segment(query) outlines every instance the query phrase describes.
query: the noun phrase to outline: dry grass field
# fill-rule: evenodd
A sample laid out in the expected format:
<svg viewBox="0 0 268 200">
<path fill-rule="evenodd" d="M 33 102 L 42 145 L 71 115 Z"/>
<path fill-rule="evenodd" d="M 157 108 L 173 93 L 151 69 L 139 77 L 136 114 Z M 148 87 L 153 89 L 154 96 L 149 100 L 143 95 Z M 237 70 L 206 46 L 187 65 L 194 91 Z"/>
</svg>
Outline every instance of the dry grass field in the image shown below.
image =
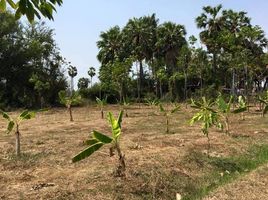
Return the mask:
<svg viewBox="0 0 268 200">
<path fill-rule="evenodd" d="M 183 105 L 180 111 L 171 117 L 170 135 L 165 133 L 165 119 L 157 107 L 153 108 L 148 106 L 131 105 L 128 111 L 129 117 L 123 119 L 123 131 L 121 139 L 121 146 L 126 158 L 127 172 L 125 178 L 113 177 L 113 171 L 117 163 L 117 157 L 109 157 L 109 147 L 104 147 L 90 157 L 80 162 L 73 164 L 70 158 L 86 147 L 83 142 L 88 138 L 91 130 L 95 129 L 109 134 L 110 128 L 106 119 L 101 119 L 99 109 L 95 106 L 74 108 L 74 122 L 70 122 L 68 113 L 63 107 L 36 114 L 36 118 L 23 122 L 21 129 L 22 157 L 17 159 L 14 155 L 15 136 L 5 134 L 6 124 L 5 119 L 0 119 L 0 199 L 25 199 L 29 200 L 46 199 L 64 200 L 68 199 L 111 200 L 148 200 L 152 199 L 163 200 L 176 200 L 176 193 L 182 194 L 183 199 L 204 199 L 208 200 L 229 199 L 268 199 L 268 118 L 261 118 L 259 113 L 246 113 L 245 120 L 241 120 L 239 115 L 233 116 L 231 122 L 231 135 L 229 136 L 216 129 L 212 129 L 210 133 L 211 141 L 210 157 L 207 156 L 207 139 L 200 130 L 200 125 L 189 126 L 189 120 L 193 114 L 193 110 Z M 118 115 L 119 106 L 110 105 L 104 109 Z M 19 114 L 15 111 L 12 115 Z"/>
</svg>

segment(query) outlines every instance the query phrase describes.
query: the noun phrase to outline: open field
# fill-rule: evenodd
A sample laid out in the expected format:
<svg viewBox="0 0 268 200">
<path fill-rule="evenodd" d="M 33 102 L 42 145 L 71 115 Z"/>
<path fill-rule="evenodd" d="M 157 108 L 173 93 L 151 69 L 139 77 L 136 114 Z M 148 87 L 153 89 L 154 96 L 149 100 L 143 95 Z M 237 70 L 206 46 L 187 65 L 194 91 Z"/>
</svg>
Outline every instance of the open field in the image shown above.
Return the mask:
<svg viewBox="0 0 268 200">
<path fill-rule="evenodd" d="M 200 199 L 209 193 L 207 199 L 258 199 L 258 195 L 263 199 L 267 197 L 268 175 L 267 171 L 268 153 L 268 118 L 261 118 L 259 113 L 245 113 L 246 120 L 241 120 L 239 115 L 232 116 L 230 129 L 231 137 L 214 128 L 210 133 L 211 141 L 210 157 L 206 156 L 207 146 L 207 140 L 200 130 L 199 125 L 189 126 L 189 120 L 193 114 L 193 109 L 182 106 L 181 110 L 171 117 L 171 134 L 165 134 L 165 117 L 158 111 L 158 107 L 131 105 L 128 111 L 129 117 L 123 119 L 123 132 L 121 140 L 121 145 L 123 152 L 126 156 L 127 173 L 126 178 L 115 178 L 112 174 L 117 162 L 116 157 L 109 157 L 109 148 L 105 147 L 90 157 L 80 162 L 73 164 L 70 158 L 86 147 L 83 143 L 88 137 L 91 130 L 95 129 L 109 134 L 110 129 L 105 119 L 101 119 L 99 110 L 94 106 L 79 108 L 74 108 L 74 122 L 70 122 L 68 113 L 64 108 L 58 109 L 52 109 L 46 112 L 38 113 L 35 119 L 23 122 L 21 127 L 22 139 L 22 157 L 19 159 L 14 156 L 15 135 L 5 135 L 6 123 L 4 119 L 0 119 L 0 199 L 79 199 L 110 200 L 114 199 L 139 200 L 157 199 L 166 200 L 175 199 L 176 193 L 181 194 L 184 199 Z M 104 109 L 118 114 L 119 106 L 109 105 Z M 253 195 L 252 198 L 247 195 Z"/>
</svg>

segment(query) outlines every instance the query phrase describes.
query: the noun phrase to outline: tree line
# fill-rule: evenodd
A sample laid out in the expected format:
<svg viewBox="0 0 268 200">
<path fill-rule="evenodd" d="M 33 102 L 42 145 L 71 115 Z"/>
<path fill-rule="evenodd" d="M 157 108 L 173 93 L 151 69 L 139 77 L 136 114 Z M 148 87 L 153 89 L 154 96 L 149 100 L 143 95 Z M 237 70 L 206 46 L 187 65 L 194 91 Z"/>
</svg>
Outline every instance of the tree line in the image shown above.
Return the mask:
<svg viewBox="0 0 268 200">
<path fill-rule="evenodd" d="M 183 25 L 168 21 L 161 24 L 155 14 L 138 18 L 131 18 L 124 27 L 115 26 L 101 33 L 99 41 L 97 43 L 99 50 L 97 57 L 101 64 L 99 72 L 100 83 L 99 87 L 109 95 L 113 94 L 120 101 L 130 96 L 140 101 L 144 98 L 149 97 L 173 100 L 183 100 L 197 95 L 202 96 L 216 96 L 218 91 L 234 94 L 238 93 L 249 96 L 254 91 L 263 91 L 267 86 L 267 67 L 268 63 L 267 46 L 267 40 L 264 32 L 260 26 L 253 25 L 249 17 L 246 12 L 223 9 L 221 4 L 215 7 L 207 6 L 203 8 L 203 12 L 195 20 L 197 27 L 200 29 L 199 40 L 194 36 L 186 37 L 186 29 Z"/>
</svg>

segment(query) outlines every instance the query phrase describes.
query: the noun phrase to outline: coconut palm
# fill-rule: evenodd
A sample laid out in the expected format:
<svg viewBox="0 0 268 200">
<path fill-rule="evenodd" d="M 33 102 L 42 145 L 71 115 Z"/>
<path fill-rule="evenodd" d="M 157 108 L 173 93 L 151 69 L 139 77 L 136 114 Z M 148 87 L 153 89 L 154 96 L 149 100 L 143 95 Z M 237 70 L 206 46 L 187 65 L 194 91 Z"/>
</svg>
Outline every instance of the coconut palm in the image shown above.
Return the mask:
<svg viewBox="0 0 268 200">
<path fill-rule="evenodd" d="M 94 67 L 90 67 L 88 73 L 89 77 L 90 75 L 91 81 L 91 88 L 92 86 L 92 82 L 93 84 L 92 79 L 96 74 L 96 71 Z"/>
<path fill-rule="evenodd" d="M 71 95 L 73 93 L 74 89 L 74 84 L 73 80 L 76 75 L 77 77 L 77 68 L 74 66 L 70 65 L 68 68 L 68 75 L 70 76 L 71 80 Z"/>
</svg>

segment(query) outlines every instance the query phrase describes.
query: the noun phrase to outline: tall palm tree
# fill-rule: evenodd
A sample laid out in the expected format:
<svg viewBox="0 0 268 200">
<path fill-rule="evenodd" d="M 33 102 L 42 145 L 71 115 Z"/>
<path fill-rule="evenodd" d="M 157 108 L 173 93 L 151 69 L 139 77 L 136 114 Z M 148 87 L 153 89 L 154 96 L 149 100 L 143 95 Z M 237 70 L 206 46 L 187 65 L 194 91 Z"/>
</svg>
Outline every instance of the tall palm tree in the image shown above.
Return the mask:
<svg viewBox="0 0 268 200">
<path fill-rule="evenodd" d="M 222 8 L 222 7 L 221 3 L 219 6 L 213 7 L 209 6 L 203 7 L 203 13 L 199 16 L 196 19 L 196 23 L 198 28 L 203 29 L 200 34 L 200 38 L 202 42 L 206 45 L 209 52 L 212 53 L 213 57 L 213 69 L 214 73 L 216 72 L 217 64 L 217 54 L 218 56 L 220 50 L 219 39 L 221 30 L 224 28 L 224 18 L 221 14 L 220 12 Z"/>
<path fill-rule="evenodd" d="M 92 79 L 96 74 L 96 72 L 94 71 L 96 71 L 94 67 L 90 67 L 88 73 L 88 74 L 91 78 L 91 88 L 92 86 L 92 82 L 93 84 Z"/>
<path fill-rule="evenodd" d="M 171 76 L 174 71 L 176 70 L 177 62 L 177 57 L 181 48 L 186 44 L 186 40 L 185 38 L 186 32 L 184 26 L 170 22 L 166 22 L 161 25 L 158 28 L 157 34 L 158 38 L 157 45 L 156 43 L 157 48 L 158 56 L 163 57 L 164 57 L 166 63 L 168 75 Z"/>
<path fill-rule="evenodd" d="M 156 39 L 156 29 L 158 21 L 159 20 L 155 18 L 155 14 L 152 14 L 154 15 L 130 19 L 127 24 L 123 30 L 123 39 L 127 45 L 128 46 L 130 47 L 132 56 L 138 61 L 139 65 L 139 76 L 137 80 L 138 80 L 138 98 L 140 101 L 141 91 L 142 91 L 144 75 L 143 64 L 144 59 L 150 60 L 152 58 L 154 50 L 154 46 Z"/>
<path fill-rule="evenodd" d="M 74 81 L 73 80 L 76 75 L 77 77 L 77 68 L 74 66 L 70 65 L 68 68 L 68 75 L 70 76 L 71 80 L 71 95 L 73 93 L 74 89 Z"/>
<path fill-rule="evenodd" d="M 98 60 L 100 61 L 102 65 L 108 64 L 109 62 L 113 63 L 116 58 L 117 57 L 118 57 L 121 51 L 122 42 L 121 37 L 121 31 L 119 26 L 114 26 L 107 31 L 105 32 L 101 32 L 99 41 L 97 41 L 97 47 L 99 48 L 99 52 L 97 56 Z"/>
</svg>

